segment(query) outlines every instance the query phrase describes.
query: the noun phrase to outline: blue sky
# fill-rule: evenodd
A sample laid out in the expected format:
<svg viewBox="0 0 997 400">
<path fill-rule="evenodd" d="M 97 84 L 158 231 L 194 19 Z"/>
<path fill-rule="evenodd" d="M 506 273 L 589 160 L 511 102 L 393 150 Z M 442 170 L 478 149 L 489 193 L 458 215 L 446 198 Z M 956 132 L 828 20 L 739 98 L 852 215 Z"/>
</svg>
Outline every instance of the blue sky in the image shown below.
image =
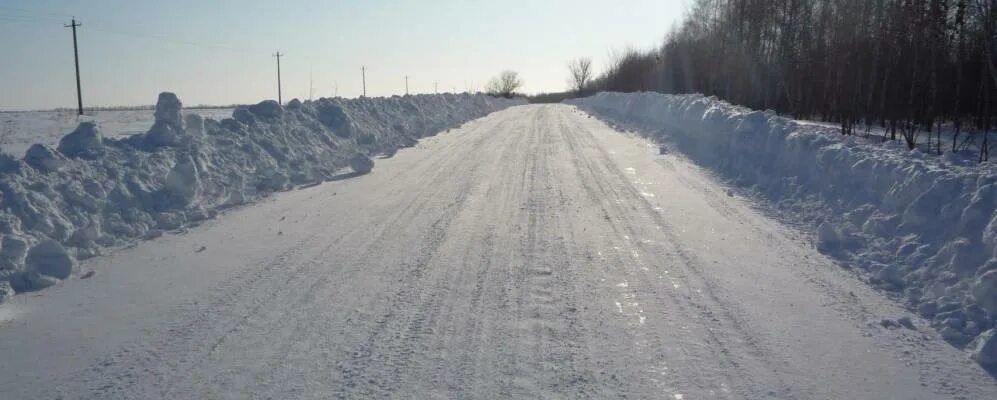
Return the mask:
<svg viewBox="0 0 997 400">
<path fill-rule="evenodd" d="M 431 93 L 437 80 L 441 91 L 481 89 L 489 78 L 508 68 L 519 72 L 526 84 L 525 92 L 560 91 L 566 87 L 566 63 L 574 57 L 591 56 L 598 71 L 609 58 L 610 51 L 628 46 L 644 48 L 659 44 L 672 25 L 681 20 L 686 0 L 547 0 L 461 1 L 457 0 L 279 1 L 246 0 L 186 1 L 89 0 L 0 0 L 0 110 L 61 107 L 75 105 L 71 33 L 64 25 L 74 16 L 83 23 L 79 33 L 84 105 L 151 104 L 159 91 L 176 91 L 187 105 L 245 103 L 276 97 L 274 51 L 280 48 L 285 101 L 293 97 L 308 98 L 310 80 L 316 97 L 334 95 L 354 97 L 361 93 L 360 66 L 366 64 L 368 96 L 404 94 L 404 76 L 409 74 L 411 93 Z"/>
</svg>

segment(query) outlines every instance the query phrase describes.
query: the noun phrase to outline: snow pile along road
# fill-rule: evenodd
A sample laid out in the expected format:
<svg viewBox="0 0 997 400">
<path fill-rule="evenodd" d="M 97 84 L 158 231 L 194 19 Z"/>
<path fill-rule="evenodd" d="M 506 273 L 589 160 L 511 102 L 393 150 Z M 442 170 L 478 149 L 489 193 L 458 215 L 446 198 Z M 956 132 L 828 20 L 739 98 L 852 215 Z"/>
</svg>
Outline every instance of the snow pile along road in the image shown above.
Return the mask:
<svg viewBox="0 0 997 400">
<path fill-rule="evenodd" d="M 909 306 L 929 318 L 945 339 L 959 346 L 980 338 L 972 347 L 984 347 L 987 338 L 997 347 L 992 329 L 997 317 L 997 170 L 991 165 L 967 165 L 954 158 L 939 158 L 907 150 L 897 143 L 873 144 L 859 138 L 842 136 L 833 129 L 798 123 L 770 112 L 753 111 L 700 95 L 682 95 L 604 93 L 570 102 L 595 115 L 656 137 L 737 185 L 748 188 L 774 203 L 773 208 L 796 220 L 809 223 L 816 231 L 818 249 L 837 258 L 843 266 L 857 268 L 871 284 L 901 294 Z"/>
<path fill-rule="evenodd" d="M 151 238 L 189 223 L 213 217 L 220 209 L 250 202 L 275 191 L 321 182 L 337 176 L 344 167 L 351 166 L 359 173 L 368 173 L 374 164 L 368 157 L 375 154 L 391 154 L 399 148 L 414 145 L 418 139 L 522 102 L 479 95 L 426 95 L 354 100 L 330 99 L 302 102 L 294 99 L 284 107 L 271 100 L 233 110 L 232 118 L 217 121 L 183 113 L 180 99 L 172 93 L 161 93 L 156 107 L 154 124 L 148 132 L 118 140 L 103 138 L 97 124 L 85 122 L 62 139 L 57 148 L 35 143 L 20 161 L 0 152 L 0 302 L 14 293 L 44 288 L 74 274 L 75 261 L 100 254 L 102 249 L 124 245 L 138 238 Z"/>
</svg>

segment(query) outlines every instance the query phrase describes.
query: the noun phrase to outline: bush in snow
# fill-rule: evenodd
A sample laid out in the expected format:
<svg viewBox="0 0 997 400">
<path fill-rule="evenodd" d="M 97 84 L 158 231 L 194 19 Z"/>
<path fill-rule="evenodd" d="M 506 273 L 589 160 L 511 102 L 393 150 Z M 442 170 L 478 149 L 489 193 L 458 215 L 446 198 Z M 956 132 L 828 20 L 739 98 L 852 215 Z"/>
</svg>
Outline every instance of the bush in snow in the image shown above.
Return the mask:
<svg viewBox="0 0 997 400">
<path fill-rule="evenodd" d="M 391 152 L 424 137 L 523 101 L 498 99 L 482 95 L 428 95 L 356 100 L 330 99 L 300 102 L 286 109 L 272 100 L 234 110 L 233 118 L 216 121 L 183 113 L 181 100 L 173 93 L 160 93 L 153 125 L 146 133 L 123 139 L 103 138 L 97 125 L 85 123 L 61 140 L 58 151 L 43 145 L 32 146 L 21 162 L 0 154 L 0 290 L 9 287 L 17 291 L 34 290 L 50 286 L 71 275 L 75 260 L 99 254 L 100 248 L 118 246 L 143 238 L 153 238 L 188 223 L 209 218 L 225 208 L 250 202 L 293 185 L 317 183 L 334 177 L 338 170 L 350 166 L 369 171 L 374 162 L 353 160 L 354 155 Z"/>
<path fill-rule="evenodd" d="M 994 326 L 997 316 L 997 243 L 997 167 L 985 164 L 968 166 L 909 152 L 898 143 L 870 143 L 858 137 L 842 136 L 832 128 L 801 124 L 770 112 L 753 111 L 700 95 L 682 95 L 602 93 L 569 102 L 622 126 L 632 126 L 664 140 L 699 164 L 777 204 L 790 217 L 807 222 L 816 230 L 817 248 L 864 273 L 871 283 L 904 296 L 909 306 L 933 321 L 932 325 L 954 344 L 963 345 Z"/>
</svg>

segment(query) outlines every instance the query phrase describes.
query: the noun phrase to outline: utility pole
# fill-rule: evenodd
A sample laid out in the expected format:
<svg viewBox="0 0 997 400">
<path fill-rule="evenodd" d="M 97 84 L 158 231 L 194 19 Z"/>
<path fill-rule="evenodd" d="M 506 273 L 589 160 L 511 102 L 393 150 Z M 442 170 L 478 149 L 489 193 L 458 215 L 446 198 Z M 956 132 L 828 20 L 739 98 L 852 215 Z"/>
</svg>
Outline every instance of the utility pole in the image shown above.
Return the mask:
<svg viewBox="0 0 997 400">
<path fill-rule="evenodd" d="M 81 26 L 83 24 L 75 22 L 75 17 L 73 17 L 70 25 L 65 25 L 63 27 L 72 28 L 75 67 L 77 95 L 78 105 L 78 115 L 83 115 L 81 88 L 79 68 L 79 64 L 77 40 L 76 28 Z"/>
<path fill-rule="evenodd" d="M 434 92 L 435 94 L 439 94 L 438 88 L 439 82 L 440 81 L 435 81 L 434 84 Z"/>
<path fill-rule="evenodd" d="M 409 94 L 409 76 L 405 76 L 405 95 L 408 96 Z"/>
<path fill-rule="evenodd" d="M 366 86 L 365 73 L 366 69 L 365 66 L 362 66 L 362 97 L 366 97 Z"/>
<path fill-rule="evenodd" d="M 278 51 L 273 56 L 276 57 L 277 67 L 277 73 L 278 95 L 278 103 L 282 105 L 281 86 L 280 61 L 280 57 L 286 54 L 282 54 Z"/>
<path fill-rule="evenodd" d="M 310 68 L 309 81 L 309 93 L 308 97 L 309 101 L 311 101 L 313 97 L 313 73 L 311 69 Z"/>
</svg>

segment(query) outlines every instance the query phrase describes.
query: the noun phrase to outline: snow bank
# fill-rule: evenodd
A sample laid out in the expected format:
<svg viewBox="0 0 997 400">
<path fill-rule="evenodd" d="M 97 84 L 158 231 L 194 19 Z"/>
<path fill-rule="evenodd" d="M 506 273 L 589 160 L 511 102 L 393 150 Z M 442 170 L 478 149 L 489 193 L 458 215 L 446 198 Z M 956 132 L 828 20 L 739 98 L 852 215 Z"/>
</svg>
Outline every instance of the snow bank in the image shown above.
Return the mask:
<svg viewBox="0 0 997 400">
<path fill-rule="evenodd" d="M 668 142 L 695 162 L 708 167 L 734 184 L 751 189 L 772 202 L 775 209 L 810 224 L 815 229 L 818 248 L 861 272 L 872 284 L 903 295 L 909 306 L 930 319 L 948 341 L 962 345 L 994 326 L 997 314 L 997 169 L 992 165 L 961 164 L 953 158 L 943 159 L 908 150 L 896 143 L 874 144 L 856 137 L 845 137 L 830 128 L 798 123 L 770 112 L 753 111 L 700 95 L 682 95 L 602 93 L 570 103 L 616 124 L 627 125 Z"/>
<path fill-rule="evenodd" d="M 293 99 L 286 107 L 270 101 L 233 110 L 232 117 L 217 121 L 183 113 L 181 100 L 173 93 L 160 94 L 152 127 L 147 132 L 120 139 L 106 138 L 94 122 L 85 122 L 59 142 L 58 148 L 35 143 L 20 161 L 0 152 L 0 302 L 15 292 L 40 289 L 72 275 L 76 261 L 100 254 L 104 248 L 120 246 L 141 238 L 151 238 L 193 222 L 213 217 L 219 210 L 258 199 L 272 192 L 331 179 L 348 165 L 365 173 L 374 167 L 368 156 L 416 144 L 416 140 L 521 102 L 480 95 L 426 95 L 354 100 L 330 99 L 302 102 Z"/>
</svg>

